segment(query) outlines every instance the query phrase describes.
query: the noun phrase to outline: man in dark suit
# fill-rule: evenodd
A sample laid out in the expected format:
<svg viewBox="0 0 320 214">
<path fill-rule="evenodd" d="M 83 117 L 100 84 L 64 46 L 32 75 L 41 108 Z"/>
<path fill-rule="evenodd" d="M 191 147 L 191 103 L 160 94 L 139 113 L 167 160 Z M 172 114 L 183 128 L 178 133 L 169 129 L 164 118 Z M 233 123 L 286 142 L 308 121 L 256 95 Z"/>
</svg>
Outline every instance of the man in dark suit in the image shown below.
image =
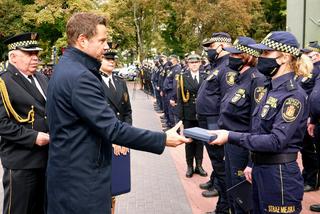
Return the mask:
<svg viewBox="0 0 320 214">
<path fill-rule="evenodd" d="M 112 110 L 107 103 L 99 70 L 101 65 L 100 60 L 103 54 L 108 48 L 107 41 L 106 18 L 90 13 L 75 13 L 67 23 L 67 37 L 69 46 L 65 51 L 59 62 L 56 66 L 50 81 L 48 89 L 47 109 L 50 134 L 50 142 L 47 177 L 48 214 L 109 214 L 111 210 L 111 197 L 110 186 L 112 144 L 116 144 L 130 148 L 161 154 L 166 146 L 176 146 L 190 141 L 176 133 L 181 123 L 165 133 L 154 132 L 133 127 L 118 120 Z"/>
<path fill-rule="evenodd" d="M 38 47 L 38 35 L 35 33 L 27 33 L 8 38 L 5 42 L 8 46 L 9 51 L 8 55 L 9 59 L 9 64 L 5 71 L 0 74 L 0 90 L 2 98 L 0 104 L 0 133 L 1 137 L 0 152 L 4 173 L 3 177 L 4 195 L 3 213 L 20 214 L 41 214 L 45 213 L 44 199 L 45 199 L 45 172 L 47 163 L 48 147 L 49 140 L 47 120 L 45 110 L 47 86 L 47 78 L 42 74 L 36 71 L 39 62 L 38 53 L 42 49 Z"/>
<path fill-rule="evenodd" d="M 196 103 L 197 93 L 200 86 L 203 81 L 207 76 L 207 74 L 199 70 L 201 63 L 201 57 L 196 54 L 190 54 L 188 57 L 188 70 L 180 75 L 179 80 L 179 88 L 177 94 L 177 100 L 178 105 L 179 119 L 183 121 L 184 125 L 184 128 L 190 128 L 199 126 L 196 115 Z M 191 178 L 195 172 L 201 176 L 207 176 L 206 171 L 202 168 L 203 152 L 203 142 L 195 140 L 191 143 L 185 145 L 187 168 L 186 177 Z M 193 166 L 194 158 L 196 163 L 195 169 Z"/>
</svg>

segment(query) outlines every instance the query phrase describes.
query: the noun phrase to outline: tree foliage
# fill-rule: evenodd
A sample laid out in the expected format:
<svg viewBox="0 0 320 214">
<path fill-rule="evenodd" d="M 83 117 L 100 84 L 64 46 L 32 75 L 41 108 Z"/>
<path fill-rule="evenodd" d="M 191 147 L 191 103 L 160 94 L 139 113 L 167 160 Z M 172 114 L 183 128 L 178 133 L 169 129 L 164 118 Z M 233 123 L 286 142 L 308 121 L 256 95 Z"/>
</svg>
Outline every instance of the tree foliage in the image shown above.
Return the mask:
<svg viewBox="0 0 320 214">
<path fill-rule="evenodd" d="M 68 19 L 73 13 L 81 11 L 90 11 L 107 16 L 109 20 L 110 30 L 109 35 L 112 40 L 119 43 L 125 57 L 132 57 L 139 60 L 152 56 L 157 53 L 176 54 L 180 55 L 193 50 L 201 49 L 201 41 L 205 38 L 210 37 L 213 32 L 224 31 L 229 33 L 234 39 L 238 36 L 243 35 L 250 36 L 259 40 L 272 29 L 284 29 L 285 23 L 285 0 L 178 0 L 174 1 L 168 0 L 83 0 L 0 0 L 0 41 L 11 35 L 28 31 L 35 31 L 39 33 L 44 51 L 42 56 L 45 61 L 50 61 L 52 46 L 56 46 L 58 50 L 66 45 L 65 27 Z M 0 47 L 1 55 L 5 48 L 1 43 Z"/>
</svg>

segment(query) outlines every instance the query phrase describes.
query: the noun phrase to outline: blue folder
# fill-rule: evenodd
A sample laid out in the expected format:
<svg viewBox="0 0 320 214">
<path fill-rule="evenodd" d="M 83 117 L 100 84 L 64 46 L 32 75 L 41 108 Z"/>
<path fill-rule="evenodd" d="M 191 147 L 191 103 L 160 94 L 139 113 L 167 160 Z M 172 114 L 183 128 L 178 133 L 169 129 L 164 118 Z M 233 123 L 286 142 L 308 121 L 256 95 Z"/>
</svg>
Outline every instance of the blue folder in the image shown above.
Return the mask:
<svg viewBox="0 0 320 214">
<path fill-rule="evenodd" d="M 190 138 L 206 142 L 208 143 L 214 141 L 217 137 L 217 135 L 213 135 L 208 133 L 209 130 L 207 130 L 202 128 L 196 127 L 192 127 L 194 128 L 188 128 L 183 130 L 183 132 L 184 136 Z"/>
<path fill-rule="evenodd" d="M 130 162 L 130 152 L 125 155 L 115 156 L 113 152 L 112 153 L 112 163 L 111 186 L 111 190 L 112 196 L 115 196 L 130 192 L 131 188 L 131 183 Z"/>
</svg>

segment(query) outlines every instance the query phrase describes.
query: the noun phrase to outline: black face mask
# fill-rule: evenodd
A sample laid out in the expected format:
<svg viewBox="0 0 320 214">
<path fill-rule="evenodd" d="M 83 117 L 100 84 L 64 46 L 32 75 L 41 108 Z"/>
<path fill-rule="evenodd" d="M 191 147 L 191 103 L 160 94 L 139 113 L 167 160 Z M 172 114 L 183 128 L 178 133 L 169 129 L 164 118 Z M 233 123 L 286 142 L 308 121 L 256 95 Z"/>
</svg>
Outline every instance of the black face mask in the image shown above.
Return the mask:
<svg viewBox="0 0 320 214">
<path fill-rule="evenodd" d="M 267 77 L 272 77 L 276 74 L 279 69 L 281 65 L 278 64 L 276 60 L 278 58 L 273 58 L 259 57 L 258 59 L 257 68 L 259 71 L 260 72 Z"/>
<path fill-rule="evenodd" d="M 243 67 L 244 65 L 244 63 L 241 58 L 239 58 L 229 57 L 229 62 L 228 67 L 235 71 L 239 72 Z"/>
<path fill-rule="evenodd" d="M 210 63 L 214 63 L 217 58 L 218 58 L 219 54 L 218 54 L 216 49 L 208 49 L 207 56 L 208 54 L 208 59 Z"/>
</svg>

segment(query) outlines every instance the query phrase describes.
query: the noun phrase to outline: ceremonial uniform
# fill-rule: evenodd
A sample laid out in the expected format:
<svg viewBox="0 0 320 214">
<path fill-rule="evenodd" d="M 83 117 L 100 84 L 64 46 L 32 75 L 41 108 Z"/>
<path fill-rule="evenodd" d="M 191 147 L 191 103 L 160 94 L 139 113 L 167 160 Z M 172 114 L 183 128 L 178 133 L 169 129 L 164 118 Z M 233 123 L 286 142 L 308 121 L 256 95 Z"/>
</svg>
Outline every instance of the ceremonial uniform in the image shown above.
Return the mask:
<svg viewBox="0 0 320 214">
<path fill-rule="evenodd" d="M 179 64 L 177 64 L 171 67 L 169 72 L 167 75 L 163 85 L 164 91 L 166 98 L 166 102 L 168 106 L 168 116 L 169 120 L 168 123 L 170 127 L 173 127 L 178 121 L 177 122 L 178 115 L 176 106 L 174 106 L 170 105 L 170 100 L 177 101 L 177 74 L 178 76 L 181 72 L 181 68 Z"/>
<path fill-rule="evenodd" d="M 303 147 L 301 152 L 302 156 L 303 169 L 302 173 L 304 180 L 304 191 L 306 192 L 316 190 L 319 188 L 320 182 L 320 152 L 319 139 L 310 136 L 307 131 L 304 138 Z M 309 96 L 313 90 L 316 82 L 316 79 L 319 78 L 320 72 L 320 61 L 314 63 L 314 68 L 311 74 L 307 77 L 302 78 L 298 78 L 298 81 L 303 89 L 304 89 Z M 309 48 L 310 48 L 309 52 L 312 52 L 312 47 L 316 53 L 320 52 L 320 45 L 314 42 L 309 44 Z M 314 104 L 313 104 L 310 103 L 312 108 Z"/>
<path fill-rule="evenodd" d="M 210 62 L 211 68 L 210 74 L 202 84 L 198 92 L 196 104 L 196 109 L 199 125 L 202 128 L 214 130 L 218 128 L 217 123 L 220 110 L 220 104 L 221 100 L 227 92 L 234 84 L 237 73 L 227 66 L 228 62 L 229 54 L 217 58 L 217 54 L 211 54 L 216 52 L 209 49 L 208 52 L 208 57 Z M 204 186 L 209 190 L 201 193 L 206 197 L 219 194 L 219 197 L 216 208 L 216 213 L 228 213 L 229 206 L 227 200 L 226 192 L 225 175 L 224 146 L 213 145 L 205 144 L 211 163 L 213 169 L 209 181 L 201 186 L 200 187 Z M 231 43 L 231 37 L 226 33 L 220 32 L 222 33 L 213 33 L 212 38 L 206 43 L 221 42 L 226 42 Z"/>
<path fill-rule="evenodd" d="M 228 67 L 238 72 L 234 84 L 225 95 L 221 102 L 219 119 L 218 122 L 218 128 L 223 129 L 240 132 L 250 132 L 251 115 L 256 105 L 259 103 L 263 96 L 265 91 L 264 86 L 264 76 L 258 72 L 256 68 L 248 65 L 247 70 L 242 70 L 243 67 L 250 63 L 254 64 L 255 59 L 250 60 L 252 62 L 246 61 L 243 55 L 238 58 L 234 57 L 240 54 L 245 54 L 250 55 L 253 57 L 258 57 L 259 52 L 247 46 L 251 44 L 255 44 L 254 40 L 248 37 L 239 37 L 234 43 L 234 47 L 224 48 L 224 50 L 230 52 L 229 62 Z M 249 160 L 249 150 L 239 146 L 231 144 L 225 144 L 225 159 L 226 183 L 228 189 L 245 180 L 243 172 L 248 165 L 251 167 Z M 246 213 L 237 203 L 235 199 L 228 195 L 229 200 L 232 213 Z M 248 195 L 248 199 L 252 199 L 252 195 Z"/>
<path fill-rule="evenodd" d="M 177 97 L 179 117 L 179 119 L 183 121 L 184 128 L 198 127 L 198 123 L 196 115 L 196 105 L 197 93 L 200 86 L 207 75 L 205 73 L 198 70 L 198 74 L 194 74 L 189 70 L 179 76 L 179 85 Z M 185 145 L 186 156 L 186 160 L 188 169 L 191 173 L 187 173 L 187 177 L 191 177 L 193 173 L 193 161 L 195 158 L 196 167 L 194 172 L 199 173 L 199 167 L 202 171 L 203 149 L 203 144 L 201 141 L 193 140 L 193 142 Z M 200 62 L 200 56 L 191 54 L 188 58 L 188 63 L 194 62 Z M 201 172 L 204 177 L 206 173 Z"/>
<path fill-rule="evenodd" d="M 1 160 L 4 171 L 3 178 L 4 194 L 3 213 L 20 214 L 45 214 L 45 175 L 48 153 L 48 146 L 39 146 L 35 143 L 39 132 L 43 132 L 48 133 L 47 117 L 45 110 L 48 79 L 42 74 L 37 72 L 32 75 L 28 76 L 17 69 L 13 64 L 9 63 L 5 71 L 0 74 L 0 89 L 2 98 L 0 104 L 0 133 L 1 137 L 0 152 Z M 42 49 L 38 48 L 37 34 L 33 33 L 27 33 L 10 38 L 4 42 L 9 46 L 9 51 L 16 50 L 37 52 Z"/>
<path fill-rule="evenodd" d="M 273 78 L 268 85 L 266 93 L 253 113 L 252 118 L 252 129 L 251 133 L 229 132 L 228 142 L 248 149 L 252 152 L 253 172 L 252 170 L 253 188 L 253 213 L 300 213 L 302 209 L 301 203 L 303 196 L 303 179 L 301 175 L 299 167 L 296 161 L 298 153 L 302 146 L 302 142 L 306 127 L 308 114 L 309 114 L 308 108 L 307 95 L 303 89 L 298 85 L 294 79 L 294 72 L 289 72 Z M 249 46 L 257 49 L 270 51 L 274 50 L 291 54 L 294 57 L 299 57 L 298 42 L 291 33 L 282 31 L 271 32 L 260 44 Z M 260 72 L 271 77 L 276 74 L 280 66 L 276 61 L 275 58 L 259 57 L 257 67 Z"/>
</svg>

